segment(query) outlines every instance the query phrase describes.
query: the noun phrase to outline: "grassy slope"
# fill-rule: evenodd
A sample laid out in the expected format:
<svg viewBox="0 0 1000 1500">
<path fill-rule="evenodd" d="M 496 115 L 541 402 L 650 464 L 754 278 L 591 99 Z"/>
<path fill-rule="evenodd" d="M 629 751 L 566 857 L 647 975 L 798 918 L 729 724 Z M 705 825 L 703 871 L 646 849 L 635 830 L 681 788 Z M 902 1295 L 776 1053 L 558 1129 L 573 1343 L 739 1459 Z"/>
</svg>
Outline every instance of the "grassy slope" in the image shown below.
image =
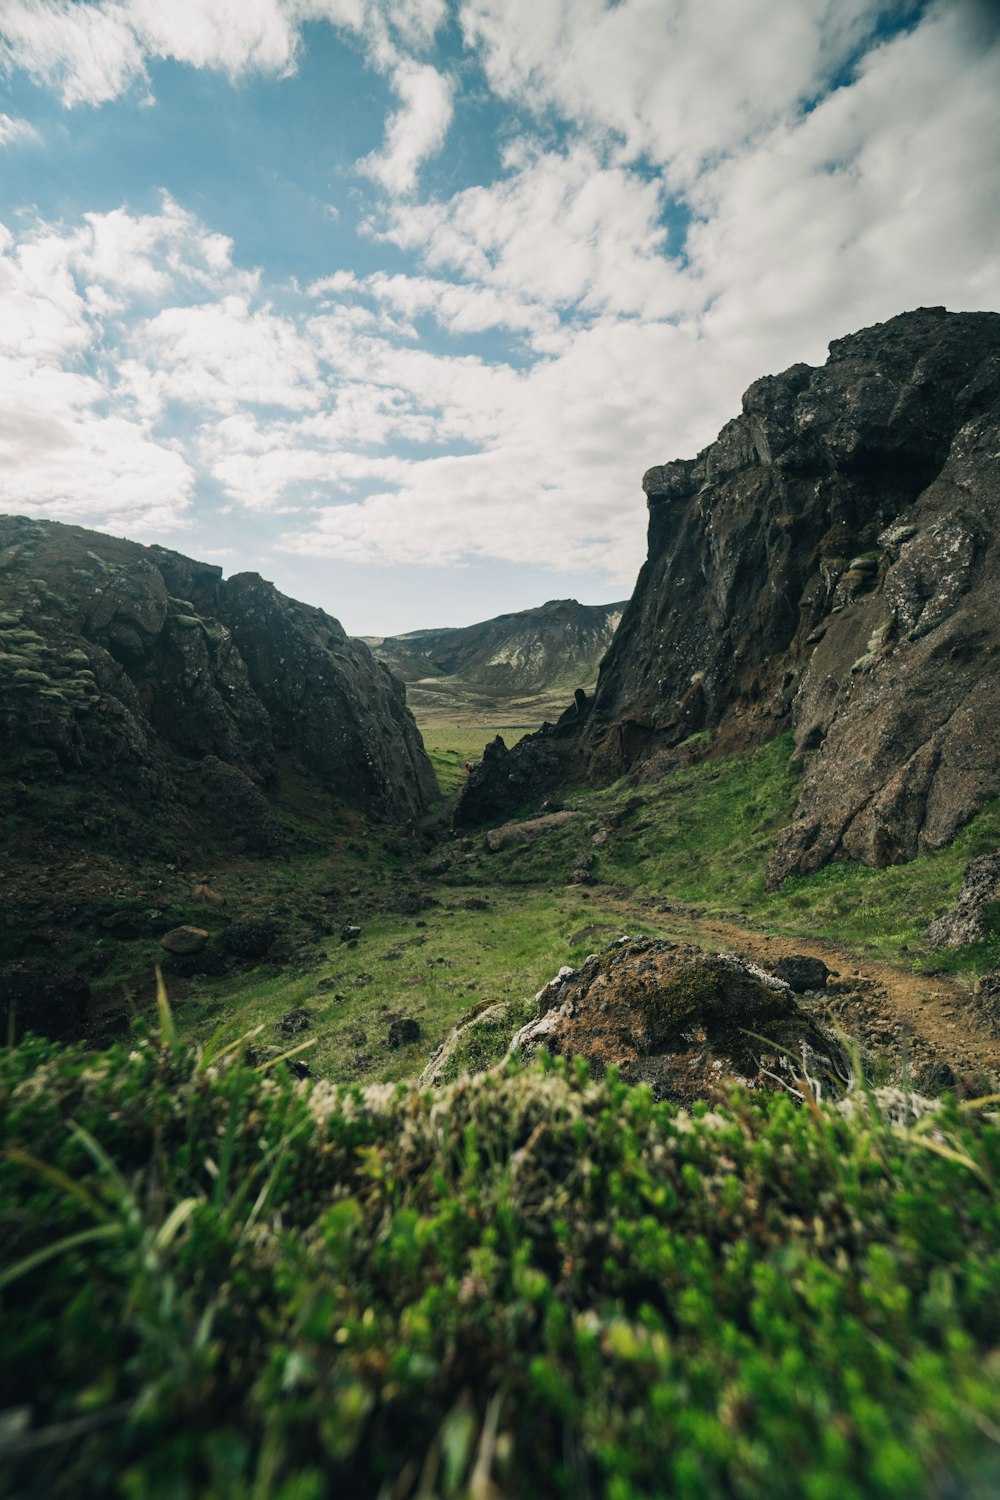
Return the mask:
<svg viewBox="0 0 1000 1500">
<path fill-rule="evenodd" d="M 794 935 L 829 937 L 903 965 L 929 964 L 978 972 L 1000 961 L 1000 942 L 931 954 L 924 936 L 927 923 L 954 903 L 967 861 L 1000 845 L 1000 801 L 987 806 L 945 849 L 900 866 L 877 871 L 854 862 L 836 862 L 813 875 L 788 879 L 777 893 L 764 892 L 764 871 L 775 833 L 790 820 L 797 796 L 797 775 L 790 762 L 791 738 L 783 737 L 756 752 L 676 770 L 652 785 L 638 787 L 627 781 L 602 792 L 577 792 L 566 804 L 578 809 L 588 827 L 609 829 L 606 842 L 594 848 L 597 878 L 705 907 L 709 912 L 738 914 L 758 927 Z M 495 856 L 492 869 L 504 882 L 534 884 L 557 878 L 582 843 L 578 829 L 571 825 L 530 848 Z"/>
</svg>

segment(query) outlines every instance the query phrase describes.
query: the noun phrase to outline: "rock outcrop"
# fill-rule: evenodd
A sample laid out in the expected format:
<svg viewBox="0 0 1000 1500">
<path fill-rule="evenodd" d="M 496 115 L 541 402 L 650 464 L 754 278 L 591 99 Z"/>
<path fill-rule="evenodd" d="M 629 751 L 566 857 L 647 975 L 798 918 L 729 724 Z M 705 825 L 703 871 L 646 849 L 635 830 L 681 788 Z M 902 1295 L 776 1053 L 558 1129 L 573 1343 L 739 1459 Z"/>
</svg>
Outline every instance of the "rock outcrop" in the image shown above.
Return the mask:
<svg viewBox="0 0 1000 1500">
<path fill-rule="evenodd" d="M 658 1097 L 685 1103 L 721 1095 L 735 1083 L 751 1088 L 793 1088 L 805 1072 L 829 1098 L 845 1088 L 850 1070 L 839 1045 L 797 1002 L 790 986 L 741 957 L 709 954 L 699 949 L 662 940 L 624 937 L 586 960 L 577 971 L 565 967 L 535 996 L 534 1013 L 508 1040 L 507 1051 L 526 1060 L 542 1049 L 569 1057 L 582 1055 L 599 1075 L 614 1065 L 628 1082 L 648 1082 Z M 473 1010 L 459 1022 L 425 1069 L 421 1082 L 432 1086 L 457 1077 L 457 1065 L 497 1060 L 496 1034 L 517 1013 L 511 1002 Z"/>
<path fill-rule="evenodd" d="M 290 753 L 322 779 L 324 785 L 350 805 L 397 818 L 416 816 L 438 795 L 435 778 L 406 702 L 405 686 L 359 641 L 348 638 L 338 621 L 320 609 L 289 599 L 255 573 L 245 573 L 228 580 L 222 588 L 218 614 L 230 631 L 247 670 L 251 688 L 266 710 L 276 750 Z"/>
<path fill-rule="evenodd" d="M 955 907 L 931 923 L 928 928 L 927 935 L 933 947 L 956 947 L 985 942 L 1000 929 L 1000 852 L 980 856 L 970 861 L 964 872 L 962 887 Z"/>
<path fill-rule="evenodd" d="M 1000 601 L 994 584 L 1000 570 L 1000 314 L 953 314 L 936 308 L 916 310 L 834 342 L 821 369 L 801 364 L 749 387 L 741 413 L 699 457 L 654 467 L 643 479 L 649 505 L 649 555 L 605 661 L 590 710 L 522 742 L 496 773 L 517 790 L 520 757 L 559 761 L 563 774 L 604 782 L 657 753 L 674 751 L 698 731 L 713 731 L 713 754 L 751 748 L 792 727 L 805 774 L 793 824 L 779 837 L 769 867 L 770 885 L 841 856 L 885 866 L 943 846 L 986 799 L 1000 793 Z M 501 778 L 490 788 L 470 780 L 469 795 L 503 815 Z"/>
<path fill-rule="evenodd" d="M 52 786 L 52 820 L 70 816 L 75 794 L 100 801 L 99 824 L 135 852 L 154 849 L 161 833 L 186 829 L 188 848 L 202 837 L 228 840 L 261 854 L 279 851 L 283 839 L 269 799 L 283 766 L 313 776 L 322 788 L 362 812 L 401 821 L 421 813 L 437 789 L 401 684 L 329 615 L 286 598 L 254 573 L 223 580 L 221 570 L 160 547 L 147 547 L 70 526 L 9 516 L 0 518 L 0 773 L 11 788 L 30 782 Z"/>
</svg>

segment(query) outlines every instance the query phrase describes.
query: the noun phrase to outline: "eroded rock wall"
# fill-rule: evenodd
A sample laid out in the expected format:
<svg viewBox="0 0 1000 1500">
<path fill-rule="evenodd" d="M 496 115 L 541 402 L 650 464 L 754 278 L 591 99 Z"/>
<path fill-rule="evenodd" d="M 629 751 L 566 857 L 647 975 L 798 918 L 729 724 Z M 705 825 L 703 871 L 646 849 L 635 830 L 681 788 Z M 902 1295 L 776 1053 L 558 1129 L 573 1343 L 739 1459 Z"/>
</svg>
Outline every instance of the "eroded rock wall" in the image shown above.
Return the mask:
<svg viewBox="0 0 1000 1500">
<path fill-rule="evenodd" d="M 147 547 L 77 528 L 20 517 L 0 517 L 0 774 L 57 784 L 62 777 L 98 789 L 123 837 L 134 835 L 137 825 L 181 823 L 238 836 L 252 851 L 273 852 L 282 842 L 269 802 L 283 757 L 317 777 L 320 784 L 356 809 L 403 821 L 422 811 L 437 789 L 401 685 L 330 617 L 287 598 L 255 574 L 224 581 L 221 570 L 158 547 Z"/>
<path fill-rule="evenodd" d="M 996 583 L 1000 573 L 1000 314 L 953 314 L 934 308 L 917 310 L 834 342 L 822 368 L 799 365 L 750 386 L 741 413 L 699 457 L 653 467 L 643 479 L 649 505 L 648 557 L 603 666 L 593 703 L 578 722 L 556 725 L 540 737 L 572 772 L 602 782 L 709 729 L 718 754 L 750 748 L 791 727 L 806 768 L 794 822 L 779 838 L 768 872 L 771 884 L 844 855 L 882 866 L 945 844 L 986 798 L 1000 793 L 1000 611 Z"/>
</svg>

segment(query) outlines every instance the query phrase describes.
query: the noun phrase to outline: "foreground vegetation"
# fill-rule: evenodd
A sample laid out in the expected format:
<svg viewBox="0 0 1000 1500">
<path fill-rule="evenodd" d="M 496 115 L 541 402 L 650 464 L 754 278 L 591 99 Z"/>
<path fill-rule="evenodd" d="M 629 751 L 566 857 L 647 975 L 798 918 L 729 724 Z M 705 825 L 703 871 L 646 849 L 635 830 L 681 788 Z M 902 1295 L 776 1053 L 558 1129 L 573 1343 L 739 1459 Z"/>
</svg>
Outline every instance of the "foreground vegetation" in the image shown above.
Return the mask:
<svg viewBox="0 0 1000 1500">
<path fill-rule="evenodd" d="M 163 1038 L 96 1055 L 34 1041 L 0 1052 L 0 1291 L 4 1331 L 0 1432 L 6 1495 L 157 1500 L 314 1500 L 327 1495 L 528 1500 L 583 1496 L 843 1500 L 994 1495 L 1000 1478 L 1000 1133 L 987 1107 L 945 1105 L 913 1125 L 898 1104 L 895 1124 L 862 1094 L 848 1117 L 829 1106 L 797 1107 L 791 1097 L 734 1098 L 726 1109 L 687 1116 L 609 1078 L 598 1083 L 559 1064 L 495 1073 L 435 1096 L 398 1085 L 363 1091 L 294 1082 L 282 1064 L 257 1074 L 224 1052 L 180 1048 L 166 1012 Z"/>
</svg>

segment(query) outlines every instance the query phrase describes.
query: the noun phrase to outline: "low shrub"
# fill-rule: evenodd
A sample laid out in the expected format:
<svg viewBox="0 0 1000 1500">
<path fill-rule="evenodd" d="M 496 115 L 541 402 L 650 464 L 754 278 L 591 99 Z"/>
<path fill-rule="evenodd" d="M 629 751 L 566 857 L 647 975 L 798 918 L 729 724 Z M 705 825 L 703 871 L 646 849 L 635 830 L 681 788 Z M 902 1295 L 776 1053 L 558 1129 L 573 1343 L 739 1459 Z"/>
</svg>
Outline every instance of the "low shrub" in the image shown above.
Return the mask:
<svg viewBox="0 0 1000 1500">
<path fill-rule="evenodd" d="M 728 1108 L 685 1115 L 610 1077 L 595 1083 L 581 1066 L 512 1067 L 431 1093 L 400 1084 L 364 1089 L 294 1081 L 281 1064 L 263 1072 L 148 1041 L 98 1054 L 33 1039 L 0 1052 L 0 1224 L 3 1351 L 0 1390 L 0 1485 L 6 1495 L 143 1500 L 317 1500 L 321 1497 L 558 1497 L 859 1500 L 871 1497 L 994 1496 L 1000 1479 L 1000 1134 L 988 1108 L 945 1103 L 915 1122 L 900 1096 L 893 1120 L 863 1096 L 847 1114 L 827 1106 L 797 1107 L 790 1095 L 733 1097 Z"/>
</svg>

